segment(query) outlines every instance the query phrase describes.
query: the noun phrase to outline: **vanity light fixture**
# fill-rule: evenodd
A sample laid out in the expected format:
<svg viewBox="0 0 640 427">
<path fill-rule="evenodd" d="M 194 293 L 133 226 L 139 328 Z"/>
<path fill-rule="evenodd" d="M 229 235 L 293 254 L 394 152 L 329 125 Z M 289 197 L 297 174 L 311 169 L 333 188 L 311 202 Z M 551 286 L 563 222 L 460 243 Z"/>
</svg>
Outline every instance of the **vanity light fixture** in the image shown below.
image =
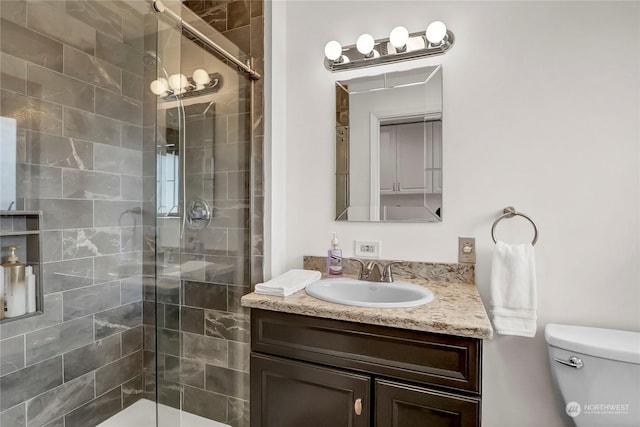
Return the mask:
<svg viewBox="0 0 640 427">
<path fill-rule="evenodd" d="M 223 80 L 221 73 L 209 73 L 203 69 L 197 69 L 193 72 L 192 77 L 188 77 L 181 73 L 171 75 L 166 78 L 161 77 L 151 82 L 149 87 L 150 91 L 156 95 L 168 100 L 172 99 L 176 97 L 180 98 L 197 96 L 205 93 L 216 92 L 221 88 Z"/>
<path fill-rule="evenodd" d="M 428 42 L 434 45 L 440 44 L 445 38 L 447 34 L 447 29 L 445 24 L 441 21 L 433 21 L 427 28 L 425 32 L 425 36 Z"/>
<path fill-rule="evenodd" d="M 334 63 L 349 62 L 349 58 L 342 54 L 343 49 L 340 43 L 334 40 L 327 42 L 324 50 L 326 58 Z"/>
<path fill-rule="evenodd" d="M 406 44 L 409 39 L 409 32 L 405 27 L 401 26 L 396 26 L 391 32 L 389 38 L 390 43 L 391 43 L 397 52 L 404 52 L 406 49 Z"/>
<path fill-rule="evenodd" d="M 344 47 L 337 41 L 330 41 L 325 46 L 325 67 L 330 71 L 334 72 L 395 62 L 416 59 L 443 54 L 454 45 L 454 35 L 442 21 L 434 21 L 427 27 L 426 31 L 411 33 L 404 27 L 400 26 L 394 27 L 388 38 L 375 40 L 371 35 L 366 33 L 359 36 L 355 45 L 351 45 Z"/>
<path fill-rule="evenodd" d="M 378 57 L 380 56 L 379 52 L 374 49 L 375 45 L 375 41 L 372 35 L 366 33 L 359 36 L 356 43 L 356 48 L 366 59 Z"/>
</svg>

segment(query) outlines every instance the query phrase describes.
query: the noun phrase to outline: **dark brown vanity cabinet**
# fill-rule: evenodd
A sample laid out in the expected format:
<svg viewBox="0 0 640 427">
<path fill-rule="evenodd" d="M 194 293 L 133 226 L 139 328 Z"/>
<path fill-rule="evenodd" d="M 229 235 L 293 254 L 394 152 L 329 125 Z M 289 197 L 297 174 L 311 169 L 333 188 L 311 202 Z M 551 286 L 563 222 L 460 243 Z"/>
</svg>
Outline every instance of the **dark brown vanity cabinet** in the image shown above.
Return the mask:
<svg viewBox="0 0 640 427">
<path fill-rule="evenodd" d="M 368 408 L 362 407 L 362 402 L 370 402 L 371 379 L 367 376 L 273 357 L 251 354 L 252 383 L 252 389 L 260 390 L 260 409 L 257 424 L 252 421 L 252 425 L 279 427 L 293 426 L 306 427 L 368 427 L 370 423 Z"/>
<path fill-rule="evenodd" d="M 427 388 L 414 386 L 385 380 L 376 380 L 374 393 L 375 397 L 375 426 L 403 427 L 416 426 L 442 427 L 465 426 L 479 426 L 480 402 L 478 398 L 471 398 L 449 393 L 444 393 Z"/>
<path fill-rule="evenodd" d="M 251 318 L 251 427 L 441 427 L 480 427 L 481 395 L 481 364 L 482 340 L 437 334 L 269 311 L 252 309 Z"/>
</svg>

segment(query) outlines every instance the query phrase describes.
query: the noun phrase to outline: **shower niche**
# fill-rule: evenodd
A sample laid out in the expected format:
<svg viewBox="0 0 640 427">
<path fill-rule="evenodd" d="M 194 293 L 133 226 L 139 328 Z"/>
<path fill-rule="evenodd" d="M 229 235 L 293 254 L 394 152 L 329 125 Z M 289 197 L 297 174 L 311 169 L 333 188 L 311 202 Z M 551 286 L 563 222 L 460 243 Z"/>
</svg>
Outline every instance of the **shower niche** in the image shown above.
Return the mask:
<svg viewBox="0 0 640 427">
<path fill-rule="evenodd" d="M 2 297 L 0 323 L 10 322 L 43 313 L 42 258 L 41 232 L 42 226 L 42 213 L 38 211 L 0 211 L 0 247 L 2 251 L 2 264 L 6 263 L 9 252 L 9 247 L 15 247 L 19 262 L 31 267 L 35 276 L 35 310 L 29 310 L 27 284 L 25 280 L 25 313 L 20 315 L 8 317 L 9 312 L 4 310 L 9 291 L 6 281 L 2 281 L 3 285 L 1 289 Z"/>
</svg>

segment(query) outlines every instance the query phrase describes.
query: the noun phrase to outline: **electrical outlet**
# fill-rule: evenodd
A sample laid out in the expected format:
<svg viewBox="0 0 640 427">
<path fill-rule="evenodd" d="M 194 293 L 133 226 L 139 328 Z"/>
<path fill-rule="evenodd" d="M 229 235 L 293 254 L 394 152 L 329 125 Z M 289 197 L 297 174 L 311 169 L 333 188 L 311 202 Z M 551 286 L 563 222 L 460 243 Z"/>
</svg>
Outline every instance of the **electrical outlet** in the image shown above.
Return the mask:
<svg viewBox="0 0 640 427">
<path fill-rule="evenodd" d="M 355 249 L 354 253 L 356 257 L 371 258 L 379 258 L 381 253 L 380 249 L 381 247 L 381 241 L 359 241 L 355 240 Z"/>
<path fill-rule="evenodd" d="M 460 263 L 475 263 L 476 259 L 475 238 L 459 237 L 459 242 L 458 259 Z"/>
</svg>

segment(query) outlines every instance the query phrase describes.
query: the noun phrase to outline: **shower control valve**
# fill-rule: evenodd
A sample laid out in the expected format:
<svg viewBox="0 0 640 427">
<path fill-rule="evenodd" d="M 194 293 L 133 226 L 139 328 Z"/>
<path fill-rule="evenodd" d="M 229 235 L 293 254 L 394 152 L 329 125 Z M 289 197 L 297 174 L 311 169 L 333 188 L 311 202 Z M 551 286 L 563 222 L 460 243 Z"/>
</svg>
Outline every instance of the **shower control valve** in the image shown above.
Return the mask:
<svg viewBox="0 0 640 427">
<path fill-rule="evenodd" d="M 190 218 L 193 220 L 198 220 L 205 219 L 206 215 L 205 211 L 202 207 L 198 206 L 196 208 L 195 206 L 191 212 Z"/>
<path fill-rule="evenodd" d="M 195 198 L 189 203 L 186 214 L 187 225 L 192 229 L 199 230 L 206 228 L 211 221 L 212 215 L 211 209 L 208 203 L 204 199 Z"/>
</svg>

